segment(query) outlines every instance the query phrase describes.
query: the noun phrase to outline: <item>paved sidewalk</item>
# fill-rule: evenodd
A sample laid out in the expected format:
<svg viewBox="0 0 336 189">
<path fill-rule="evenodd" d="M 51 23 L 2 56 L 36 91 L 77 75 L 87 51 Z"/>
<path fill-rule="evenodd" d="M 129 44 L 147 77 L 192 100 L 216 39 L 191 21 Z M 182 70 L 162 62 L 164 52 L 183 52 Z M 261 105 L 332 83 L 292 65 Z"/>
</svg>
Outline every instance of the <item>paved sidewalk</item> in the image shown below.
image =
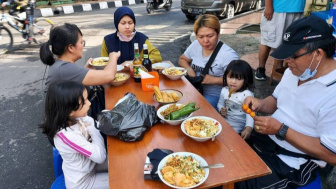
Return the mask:
<svg viewBox="0 0 336 189">
<path fill-rule="evenodd" d="M 260 41 L 260 32 L 252 32 L 248 34 L 236 34 L 238 29 L 243 26 L 247 25 L 260 24 L 260 21 L 263 10 L 261 10 L 250 14 L 244 15 L 221 24 L 221 33 L 224 38 L 223 42 L 231 41 L 230 37 L 236 35 L 239 41 L 234 40 L 231 44 L 238 47 L 233 49 L 239 52 L 243 47 L 246 53 L 240 55 L 241 58 L 249 63 L 254 70 L 258 67 L 258 49 Z M 269 57 L 266 64 L 266 76 L 270 77 L 274 59 L 271 57 Z"/>
<path fill-rule="evenodd" d="M 147 2 L 147 0 L 107 0 L 105 1 L 93 1 L 81 2 L 70 4 L 55 5 L 37 8 L 34 13 L 34 16 L 39 17 L 48 17 L 57 15 L 62 14 L 71 14 L 79 12 L 92 11 L 96 10 L 112 8 L 131 5 L 143 3 L 141 2 Z"/>
</svg>

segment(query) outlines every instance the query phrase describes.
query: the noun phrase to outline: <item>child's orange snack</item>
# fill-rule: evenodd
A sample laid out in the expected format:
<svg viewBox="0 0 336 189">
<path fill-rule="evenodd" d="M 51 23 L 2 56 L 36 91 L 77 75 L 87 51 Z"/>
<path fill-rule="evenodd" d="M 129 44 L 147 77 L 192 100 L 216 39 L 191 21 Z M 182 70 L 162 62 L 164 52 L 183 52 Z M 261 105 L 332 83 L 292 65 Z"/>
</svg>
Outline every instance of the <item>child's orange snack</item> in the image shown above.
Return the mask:
<svg viewBox="0 0 336 189">
<path fill-rule="evenodd" d="M 248 107 L 245 103 L 244 105 L 243 103 L 242 108 L 246 113 L 246 111 L 248 108 Z"/>
<path fill-rule="evenodd" d="M 251 109 L 248 108 L 246 111 L 247 114 L 250 114 L 252 112 Z"/>
<path fill-rule="evenodd" d="M 243 104 L 242 107 L 243 111 L 250 115 L 252 118 L 255 117 L 255 112 L 254 112 L 245 104 Z"/>
</svg>

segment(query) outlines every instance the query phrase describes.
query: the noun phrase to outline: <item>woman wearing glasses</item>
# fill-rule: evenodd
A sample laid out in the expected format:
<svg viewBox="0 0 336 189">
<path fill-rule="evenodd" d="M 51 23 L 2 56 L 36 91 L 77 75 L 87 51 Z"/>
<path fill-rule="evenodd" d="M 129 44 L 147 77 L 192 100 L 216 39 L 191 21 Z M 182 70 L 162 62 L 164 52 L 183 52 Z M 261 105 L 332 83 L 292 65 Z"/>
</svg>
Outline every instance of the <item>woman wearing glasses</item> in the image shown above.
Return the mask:
<svg viewBox="0 0 336 189">
<path fill-rule="evenodd" d="M 40 50 L 40 59 L 44 64 L 49 66 L 48 75 L 47 74 L 46 85 L 47 87 L 52 83 L 56 81 L 63 80 L 69 80 L 78 82 L 83 84 L 87 86 L 93 86 L 106 84 L 112 81 L 115 77 L 117 70 L 117 61 L 120 55 L 120 52 L 113 52 L 109 53 L 109 61 L 106 67 L 102 70 L 96 70 L 92 69 L 88 63 L 93 59 L 89 59 L 84 67 L 82 67 L 79 65 L 75 64 L 76 61 L 82 58 L 83 53 L 83 49 L 85 46 L 85 42 L 82 37 L 82 33 L 78 27 L 74 24 L 66 23 L 55 27 L 51 30 L 49 40 L 41 45 Z"/>
</svg>

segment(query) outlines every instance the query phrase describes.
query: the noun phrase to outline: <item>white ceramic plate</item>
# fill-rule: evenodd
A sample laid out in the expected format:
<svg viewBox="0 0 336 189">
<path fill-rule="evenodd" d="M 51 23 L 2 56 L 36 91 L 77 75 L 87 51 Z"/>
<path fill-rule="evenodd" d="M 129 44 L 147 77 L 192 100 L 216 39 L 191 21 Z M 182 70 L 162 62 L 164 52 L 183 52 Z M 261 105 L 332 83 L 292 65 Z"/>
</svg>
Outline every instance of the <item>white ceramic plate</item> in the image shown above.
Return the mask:
<svg viewBox="0 0 336 189">
<path fill-rule="evenodd" d="M 117 65 L 117 71 L 120 71 L 124 69 L 124 66 L 122 65 Z"/>
<path fill-rule="evenodd" d="M 162 181 L 163 182 L 168 186 L 174 188 L 181 189 L 194 188 L 199 186 L 203 183 L 205 182 L 205 181 L 208 177 L 209 173 L 209 169 L 204 169 L 205 171 L 205 175 L 202 181 L 201 181 L 197 184 L 193 186 L 189 187 L 180 187 L 172 185 L 167 182 L 163 179 L 163 175 L 162 175 L 160 170 L 164 167 L 168 158 L 176 155 L 183 156 L 192 156 L 195 160 L 200 162 L 200 166 L 207 166 L 208 164 L 203 158 L 196 154 L 188 152 L 177 152 L 168 155 L 160 161 L 159 165 L 158 166 L 158 173 L 159 177 Z"/>
<path fill-rule="evenodd" d="M 191 114 L 178 118 L 180 119 L 174 120 L 166 120 L 161 114 L 161 112 L 168 108 L 168 107 L 173 104 L 168 104 L 166 105 L 165 105 L 161 107 L 157 110 L 157 114 L 159 118 L 165 122 L 166 122 L 171 125 L 179 125 L 186 119 L 192 116 L 192 113 L 189 113 Z M 181 106 L 183 104 L 176 104 L 177 106 Z"/>
<path fill-rule="evenodd" d="M 162 63 L 158 63 L 152 64 L 152 68 L 155 69 L 162 69 L 172 67 L 172 65 L 168 63 L 160 62 Z"/>
<path fill-rule="evenodd" d="M 184 134 L 193 139 L 197 141 L 202 142 L 212 139 L 212 137 L 196 137 L 188 134 L 185 129 L 185 124 L 186 122 L 191 120 L 194 119 L 201 119 L 208 120 L 212 121 L 213 124 L 218 124 L 218 129 L 219 129 L 215 135 L 213 136 L 215 137 L 222 131 L 222 127 L 220 123 L 216 120 L 212 118 L 204 116 L 193 116 L 195 117 L 191 117 L 183 121 L 181 125 L 181 129 Z"/>
<path fill-rule="evenodd" d="M 89 62 L 89 64 L 97 69 L 104 69 L 104 68 L 106 65 L 109 59 L 109 57 L 96 57 L 98 58 L 94 58 L 92 62 Z M 105 63 L 106 61 L 106 64 L 100 65 L 96 65 L 92 63 L 98 59 L 102 59 Z"/>
</svg>

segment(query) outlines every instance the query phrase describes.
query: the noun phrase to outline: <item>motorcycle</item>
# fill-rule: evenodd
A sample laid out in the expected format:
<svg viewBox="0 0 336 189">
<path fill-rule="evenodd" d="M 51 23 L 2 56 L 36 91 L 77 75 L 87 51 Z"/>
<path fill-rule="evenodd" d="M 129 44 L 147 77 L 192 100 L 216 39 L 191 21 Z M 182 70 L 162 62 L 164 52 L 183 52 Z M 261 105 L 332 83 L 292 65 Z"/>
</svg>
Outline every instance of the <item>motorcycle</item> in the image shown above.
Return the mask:
<svg viewBox="0 0 336 189">
<path fill-rule="evenodd" d="M 146 8 L 148 13 L 150 14 L 154 12 L 154 10 L 162 9 L 166 9 L 164 10 L 169 11 L 171 8 L 172 4 L 172 0 L 163 0 L 162 4 L 158 4 L 160 3 L 156 1 L 158 0 L 147 0 L 147 4 Z"/>
</svg>

